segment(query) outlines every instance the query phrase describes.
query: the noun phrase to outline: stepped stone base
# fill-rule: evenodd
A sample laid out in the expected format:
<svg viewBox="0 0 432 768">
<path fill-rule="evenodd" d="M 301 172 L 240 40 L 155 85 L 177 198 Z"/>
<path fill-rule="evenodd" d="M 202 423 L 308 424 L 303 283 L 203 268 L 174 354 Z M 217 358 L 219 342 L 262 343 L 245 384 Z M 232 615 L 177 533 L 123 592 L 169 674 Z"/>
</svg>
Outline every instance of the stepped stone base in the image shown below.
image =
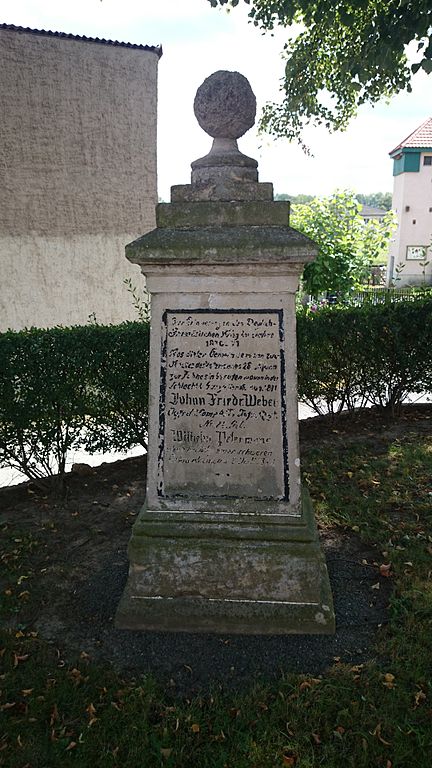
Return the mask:
<svg viewBox="0 0 432 768">
<path fill-rule="evenodd" d="M 212 513 L 142 510 L 133 530 L 129 551 L 131 565 L 127 585 L 116 615 L 116 626 L 122 629 L 251 634 L 287 634 L 291 633 L 330 634 L 335 632 L 334 610 L 325 560 L 320 548 L 309 496 L 304 493 L 301 516 L 263 515 L 251 508 L 251 514 Z"/>
</svg>

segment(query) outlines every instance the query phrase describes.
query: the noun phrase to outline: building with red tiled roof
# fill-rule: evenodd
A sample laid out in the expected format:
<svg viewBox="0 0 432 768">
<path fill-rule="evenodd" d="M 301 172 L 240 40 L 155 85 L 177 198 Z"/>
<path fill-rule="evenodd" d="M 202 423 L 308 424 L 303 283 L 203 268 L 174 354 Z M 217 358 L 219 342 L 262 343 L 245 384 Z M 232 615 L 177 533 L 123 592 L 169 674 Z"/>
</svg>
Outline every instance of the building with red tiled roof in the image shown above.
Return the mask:
<svg viewBox="0 0 432 768">
<path fill-rule="evenodd" d="M 390 153 L 391 156 L 406 148 L 417 148 L 432 147 L 432 117 L 428 118 L 394 149 Z"/>
<path fill-rule="evenodd" d="M 2 277 L 0 288 L 0 331 L 10 327 L 69 325 L 86 323 L 91 315 L 101 323 L 116 323 L 137 317 L 125 281 L 128 277 L 137 284 L 141 274 L 125 259 L 125 245 L 153 227 L 155 206 L 157 201 L 156 136 L 157 73 L 162 47 L 132 44 L 0 24 L 0 265 Z"/>
<path fill-rule="evenodd" d="M 394 148 L 390 153 L 393 163 L 394 186 L 392 204 L 397 216 L 397 230 L 390 249 L 388 265 L 388 283 L 396 282 L 399 286 L 432 282 L 432 260 L 431 256 L 432 234 L 432 116 L 426 120 Z"/>
</svg>

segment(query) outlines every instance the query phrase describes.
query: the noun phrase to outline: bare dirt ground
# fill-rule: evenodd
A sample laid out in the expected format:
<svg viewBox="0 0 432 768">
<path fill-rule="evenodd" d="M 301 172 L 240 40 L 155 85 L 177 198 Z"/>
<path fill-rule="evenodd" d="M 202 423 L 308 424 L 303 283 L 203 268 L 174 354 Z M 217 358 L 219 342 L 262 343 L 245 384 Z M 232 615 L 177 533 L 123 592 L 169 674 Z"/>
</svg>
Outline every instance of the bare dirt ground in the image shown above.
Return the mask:
<svg viewBox="0 0 432 768">
<path fill-rule="evenodd" d="M 351 531 L 337 528 L 321 531 L 322 544 L 327 558 L 337 618 L 337 631 L 334 637 L 304 636 L 229 636 L 134 632 L 114 629 L 113 619 L 127 576 L 127 546 L 131 527 L 145 497 L 146 456 L 73 472 L 67 478 L 64 497 L 56 496 L 50 488 L 41 491 L 31 483 L 0 489 L 0 523 L 9 532 L 14 531 L 21 542 L 25 539 L 28 546 L 24 589 L 30 593 L 18 612 L 8 620 L 8 626 L 33 628 L 72 662 L 84 651 L 95 661 L 112 665 L 124 674 L 136 676 L 150 673 L 175 692 L 192 692 L 214 686 L 235 688 L 288 672 L 317 674 L 337 661 L 353 664 L 363 663 L 373 656 L 373 643 L 378 627 L 386 623 L 391 581 L 382 577 L 373 565 L 379 555 L 363 544 L 358 536 Z M 401 417 L 390 421 L 372 411 L 340 416 L 332 420 L 325 416 L 301 422 L 301 442 L 303 454 L 311 447 L 346 445 L 347 441 L 370 440 L 377 444 L 391 437 L 402 436 L 406 431 L 422 433 L 431 431 L 432 405 L 406 406 Z M 378 581 L 381 589 L 374 591 L 370 588 Z"/>
</svg>

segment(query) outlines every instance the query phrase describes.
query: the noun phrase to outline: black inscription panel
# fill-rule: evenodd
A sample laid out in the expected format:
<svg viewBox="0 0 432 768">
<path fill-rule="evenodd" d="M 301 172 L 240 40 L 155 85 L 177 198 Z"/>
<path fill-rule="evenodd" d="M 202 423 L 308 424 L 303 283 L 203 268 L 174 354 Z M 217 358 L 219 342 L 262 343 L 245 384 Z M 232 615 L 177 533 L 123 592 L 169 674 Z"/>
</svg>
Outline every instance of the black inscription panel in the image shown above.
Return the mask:
<svg viewBox="0 0 432 768">
<path fill-rule="evenodd" d="M 215 496 L 265 498 L 287 498 L 284 365 L 282 312 L 277 310 L 170 310 L 165 313 L 166 337 L 163 345 L 161 366 L 159 478 L 159 493 L 166 496 Z"/>
</svg>

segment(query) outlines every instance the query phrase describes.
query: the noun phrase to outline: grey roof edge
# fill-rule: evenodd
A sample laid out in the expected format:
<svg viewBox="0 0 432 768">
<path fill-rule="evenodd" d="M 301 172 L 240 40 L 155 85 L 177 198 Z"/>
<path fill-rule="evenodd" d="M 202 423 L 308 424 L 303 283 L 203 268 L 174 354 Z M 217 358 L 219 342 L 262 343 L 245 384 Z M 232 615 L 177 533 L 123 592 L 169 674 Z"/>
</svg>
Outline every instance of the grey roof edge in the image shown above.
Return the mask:
<svg viewBox="0 0 432 768">
<path fill-rule="evenodd" d="M 85 42 L 146 51 L 154 53 L 160 58 L 163 54 L 162 45 L 153 46 L 110 40 L 102 38 L 95 38 L 69 33 L 46 30 L 40 30 L 27 27 L 18 26 L 6 23 L 0 23 L 0 30 L 5 30 L 42 36 L 72 40 L 80 42 Z"/>
</svg>

